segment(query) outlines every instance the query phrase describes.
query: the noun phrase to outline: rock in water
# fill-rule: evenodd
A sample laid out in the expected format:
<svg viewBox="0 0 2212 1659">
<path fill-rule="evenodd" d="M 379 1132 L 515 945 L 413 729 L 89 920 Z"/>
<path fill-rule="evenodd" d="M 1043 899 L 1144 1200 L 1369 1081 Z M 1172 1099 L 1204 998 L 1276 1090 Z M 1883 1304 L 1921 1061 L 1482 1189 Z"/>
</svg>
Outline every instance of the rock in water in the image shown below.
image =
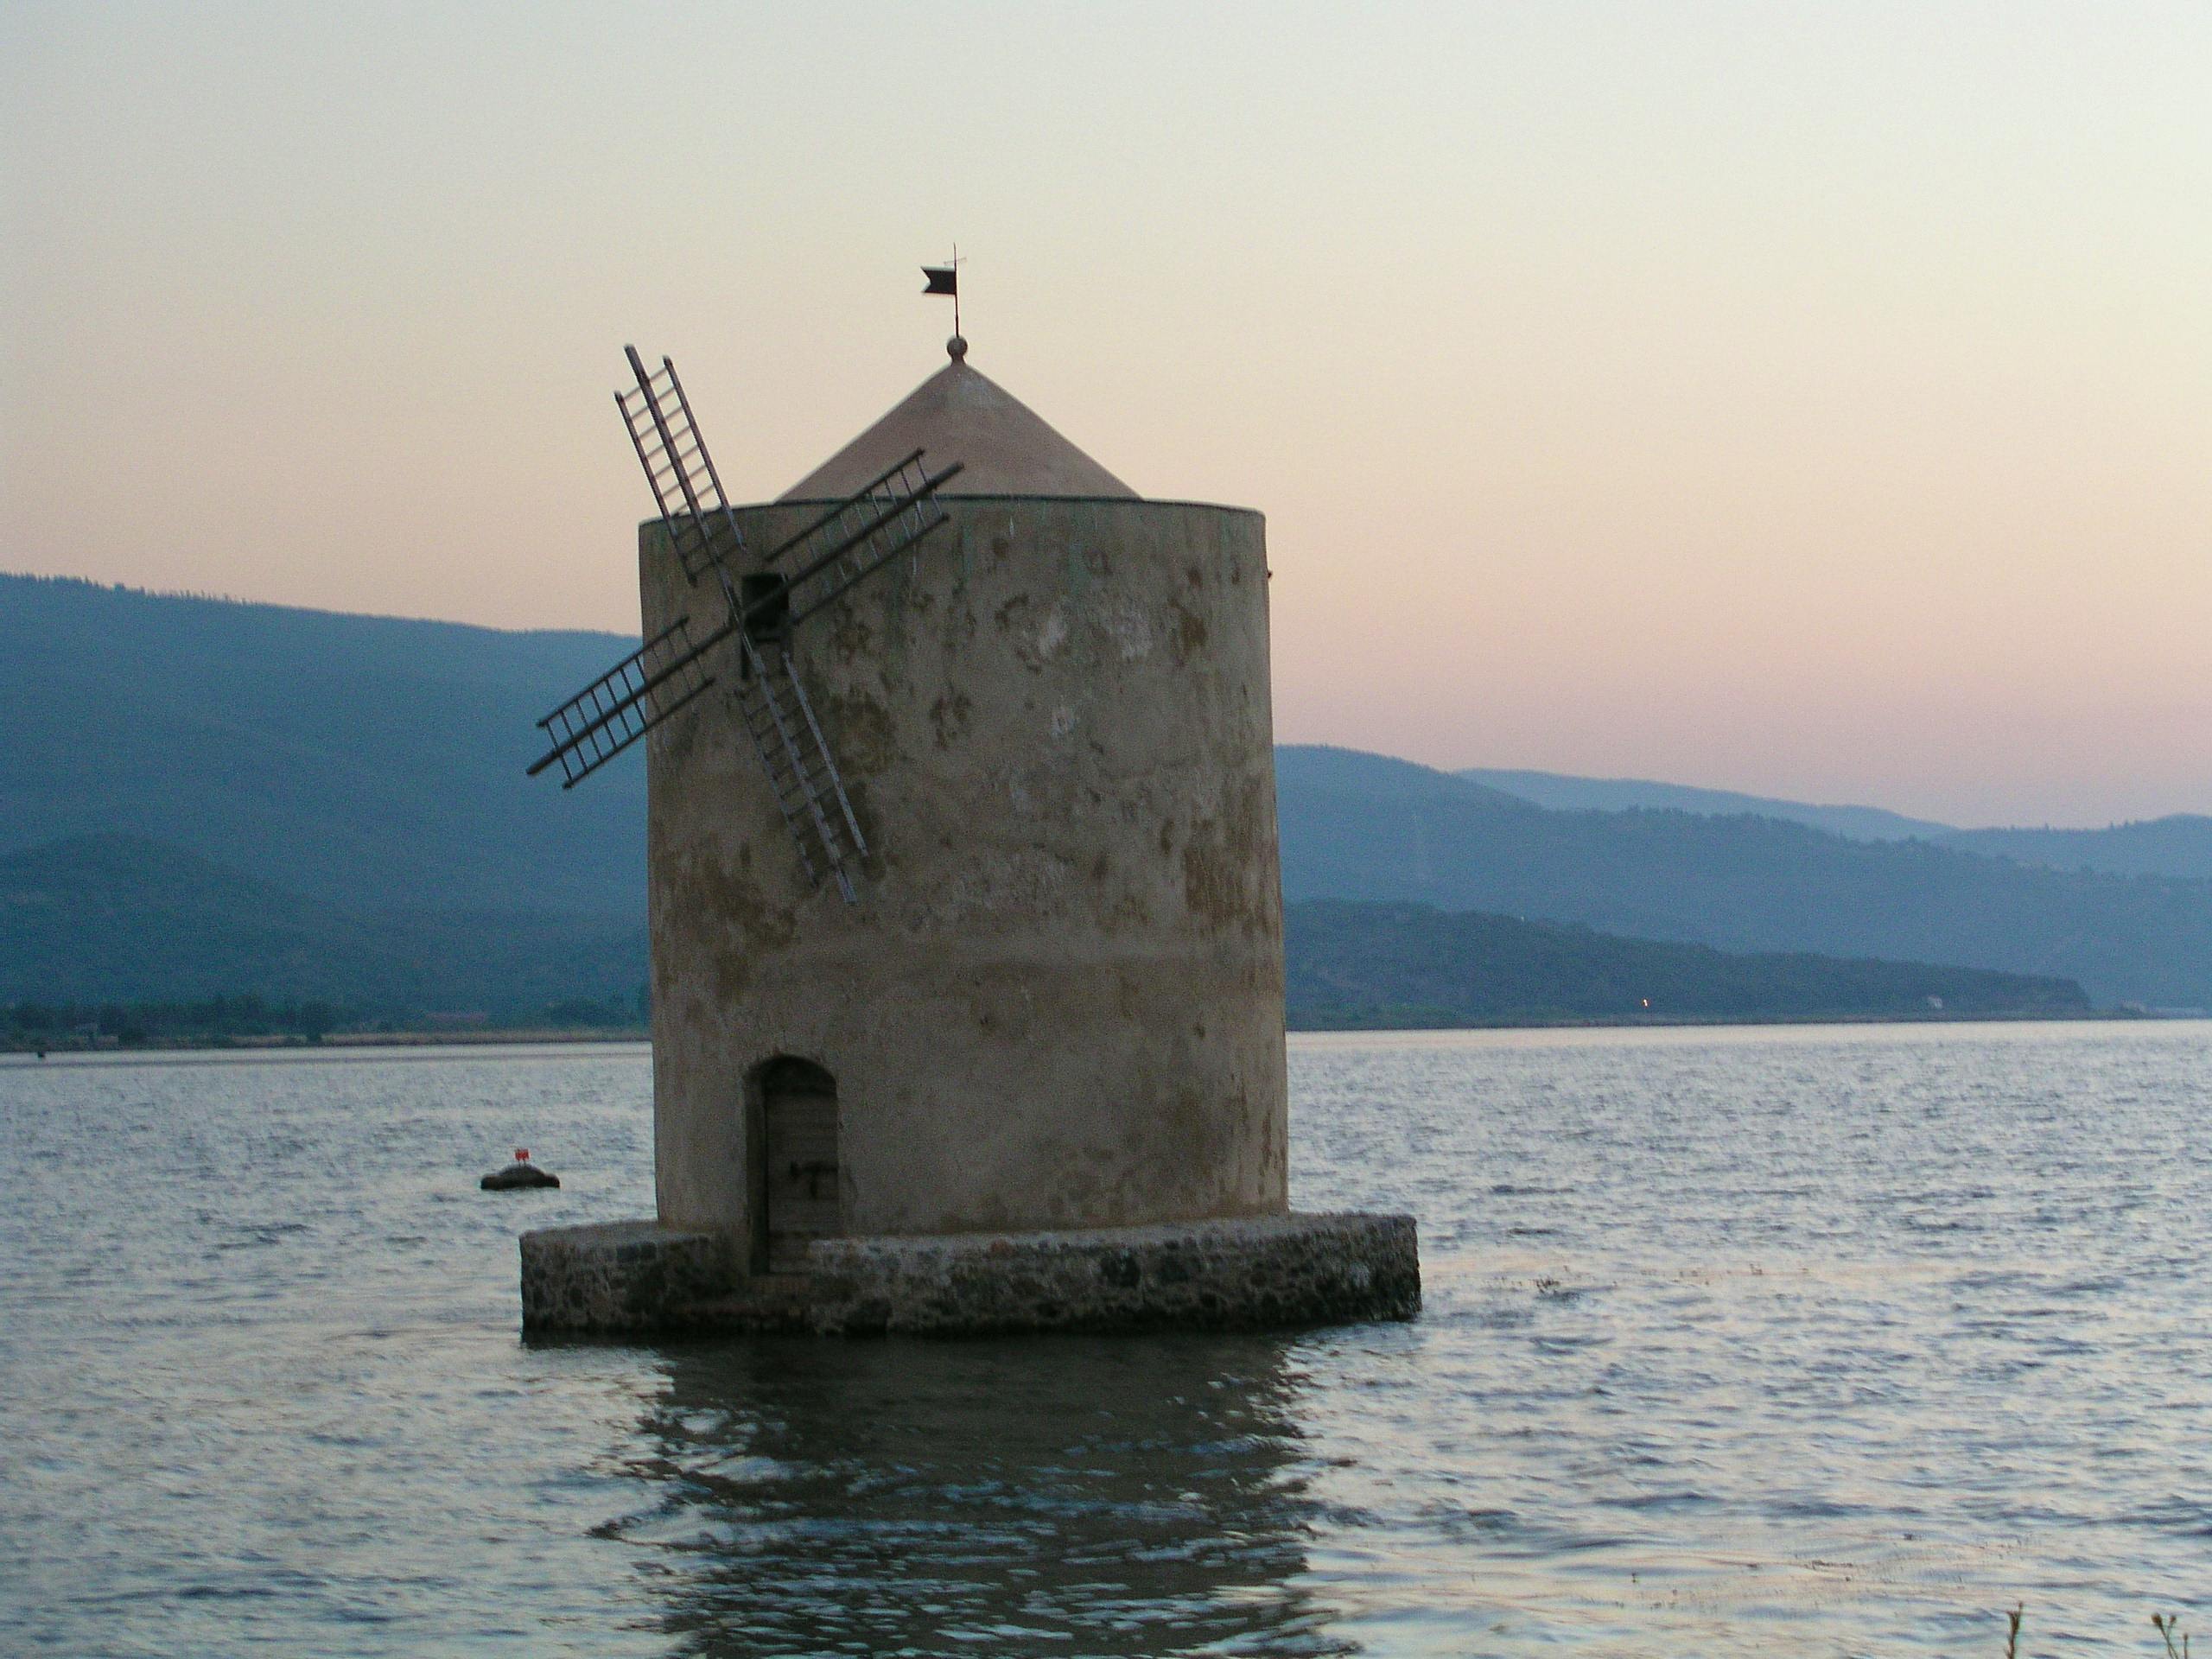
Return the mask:
<svg viewBox="0 0 2212 1659">
<path fill-rule="evenodd" d="M 482 1176 L 480 1184 L 481 1190 L 501 1191 L 519 1188 L 560 1187 L 558 1177 L 534 1165 L 526 1148 L 517 1147 L 514 1161 L 502 1169 Z"/>
</svg>

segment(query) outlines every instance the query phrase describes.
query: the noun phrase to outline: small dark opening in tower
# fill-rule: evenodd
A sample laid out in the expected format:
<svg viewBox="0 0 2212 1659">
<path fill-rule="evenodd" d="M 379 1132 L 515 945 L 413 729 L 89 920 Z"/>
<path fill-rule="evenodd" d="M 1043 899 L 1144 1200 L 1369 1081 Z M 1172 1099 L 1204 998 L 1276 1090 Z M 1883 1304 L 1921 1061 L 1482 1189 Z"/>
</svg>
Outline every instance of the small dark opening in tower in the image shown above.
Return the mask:
<svg viewBox="0 0 2212 1659">
<path fill-rule="evenodd" d="M 806 1271 L 806 1248 L 811 1239 L 840 1236 L 844 1231 L 839 1162 L 838 1107 L 835 1078 L 821 1066 L 795 1057 L 779 1056 L 763 1063 L 755 1071 L 760 1110 L 761 1176 L 755 1189 L 761 1199 L 762 1224 L 758 1236 L 762 1265 L 772 1274 Z"/>
<path fill-rule="evenodd" d="M 781 574 L 771 571 L 747 574 L 741 576 L 740 598 L 747 635 L 757 646 L 781 643 L 787 632 L 790 620 L 789 584 Z"/>
</svg>

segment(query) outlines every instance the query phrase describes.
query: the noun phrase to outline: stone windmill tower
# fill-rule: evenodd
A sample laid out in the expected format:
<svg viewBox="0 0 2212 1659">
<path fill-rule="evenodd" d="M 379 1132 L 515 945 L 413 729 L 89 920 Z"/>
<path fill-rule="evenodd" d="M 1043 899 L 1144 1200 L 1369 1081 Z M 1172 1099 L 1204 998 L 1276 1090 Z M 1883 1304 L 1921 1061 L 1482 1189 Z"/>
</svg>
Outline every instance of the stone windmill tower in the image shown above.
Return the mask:
<svg viewBox="0 0 2212 1659">
<path fill-rule="evenodd" d="M 525 1321 L 535 1325 L 970 1329 L 1409 1315 L 1419 1301 L 1411 1220 L 1288 1212 L 1282 936 L 1273 769 L 1263 518 L 1248 509 L 1145 499 L 968 362 L 957 334 L 945 366 L 773 503 L 726 506 L 671 365 L 621 399 L 664 513 L 639 533 L 645 651 L 544 721 L 570 783 L 641 735 L 647 737 L 657 1222 L 531 1234 L 523 1244 Z"/>
</svg>

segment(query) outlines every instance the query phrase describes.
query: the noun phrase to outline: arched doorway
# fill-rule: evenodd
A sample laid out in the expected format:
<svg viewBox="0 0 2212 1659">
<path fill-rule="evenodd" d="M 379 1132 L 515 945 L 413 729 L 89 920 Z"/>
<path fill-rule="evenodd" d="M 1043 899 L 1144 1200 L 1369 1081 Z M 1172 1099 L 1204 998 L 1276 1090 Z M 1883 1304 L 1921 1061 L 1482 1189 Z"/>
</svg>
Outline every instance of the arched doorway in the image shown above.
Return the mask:
<svg viewBox="0 0 2212 1659">
<path fill-rule="evenodd" d="M 811 1239 L 841 1235 L 843 1230 L 839 1162 L 838 1109 L 835 1079 L 822 1066 L 792 1057 L 775 1057 L 755 1069 L 760 1164 L 753 1190 L 760 1201 L 754 1235 L 755 1262 L 768 1273 L 804 1272 L 806 1246 Z"/>
</svg>

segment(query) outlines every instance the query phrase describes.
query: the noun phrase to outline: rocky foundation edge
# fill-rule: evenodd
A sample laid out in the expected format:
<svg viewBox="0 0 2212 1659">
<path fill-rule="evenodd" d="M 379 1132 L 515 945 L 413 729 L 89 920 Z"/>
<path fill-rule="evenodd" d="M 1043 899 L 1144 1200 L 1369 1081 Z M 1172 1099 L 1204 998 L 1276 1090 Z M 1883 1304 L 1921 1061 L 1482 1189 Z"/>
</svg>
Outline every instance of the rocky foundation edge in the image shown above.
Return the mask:
<svg viewBox="0 0 2212 1659">
<path fill-rule="evenodd" d="M 1069 1232 L 833 1238 L 813 1243 L 806 1274 L 744 1276 L 718 1237 L 638 1222 L 544 1230 L 521 1237 L 523 1323 L 531 1332 L 770 1332 L 962 1335 L 1039 1331 L 1111 1331 L 1150 1328 L 1246 1329 L 1414 1317 L 1421 1300 L 1416 1229 L 1410 1215 L 1297 1214 Z"/>
</svg>

